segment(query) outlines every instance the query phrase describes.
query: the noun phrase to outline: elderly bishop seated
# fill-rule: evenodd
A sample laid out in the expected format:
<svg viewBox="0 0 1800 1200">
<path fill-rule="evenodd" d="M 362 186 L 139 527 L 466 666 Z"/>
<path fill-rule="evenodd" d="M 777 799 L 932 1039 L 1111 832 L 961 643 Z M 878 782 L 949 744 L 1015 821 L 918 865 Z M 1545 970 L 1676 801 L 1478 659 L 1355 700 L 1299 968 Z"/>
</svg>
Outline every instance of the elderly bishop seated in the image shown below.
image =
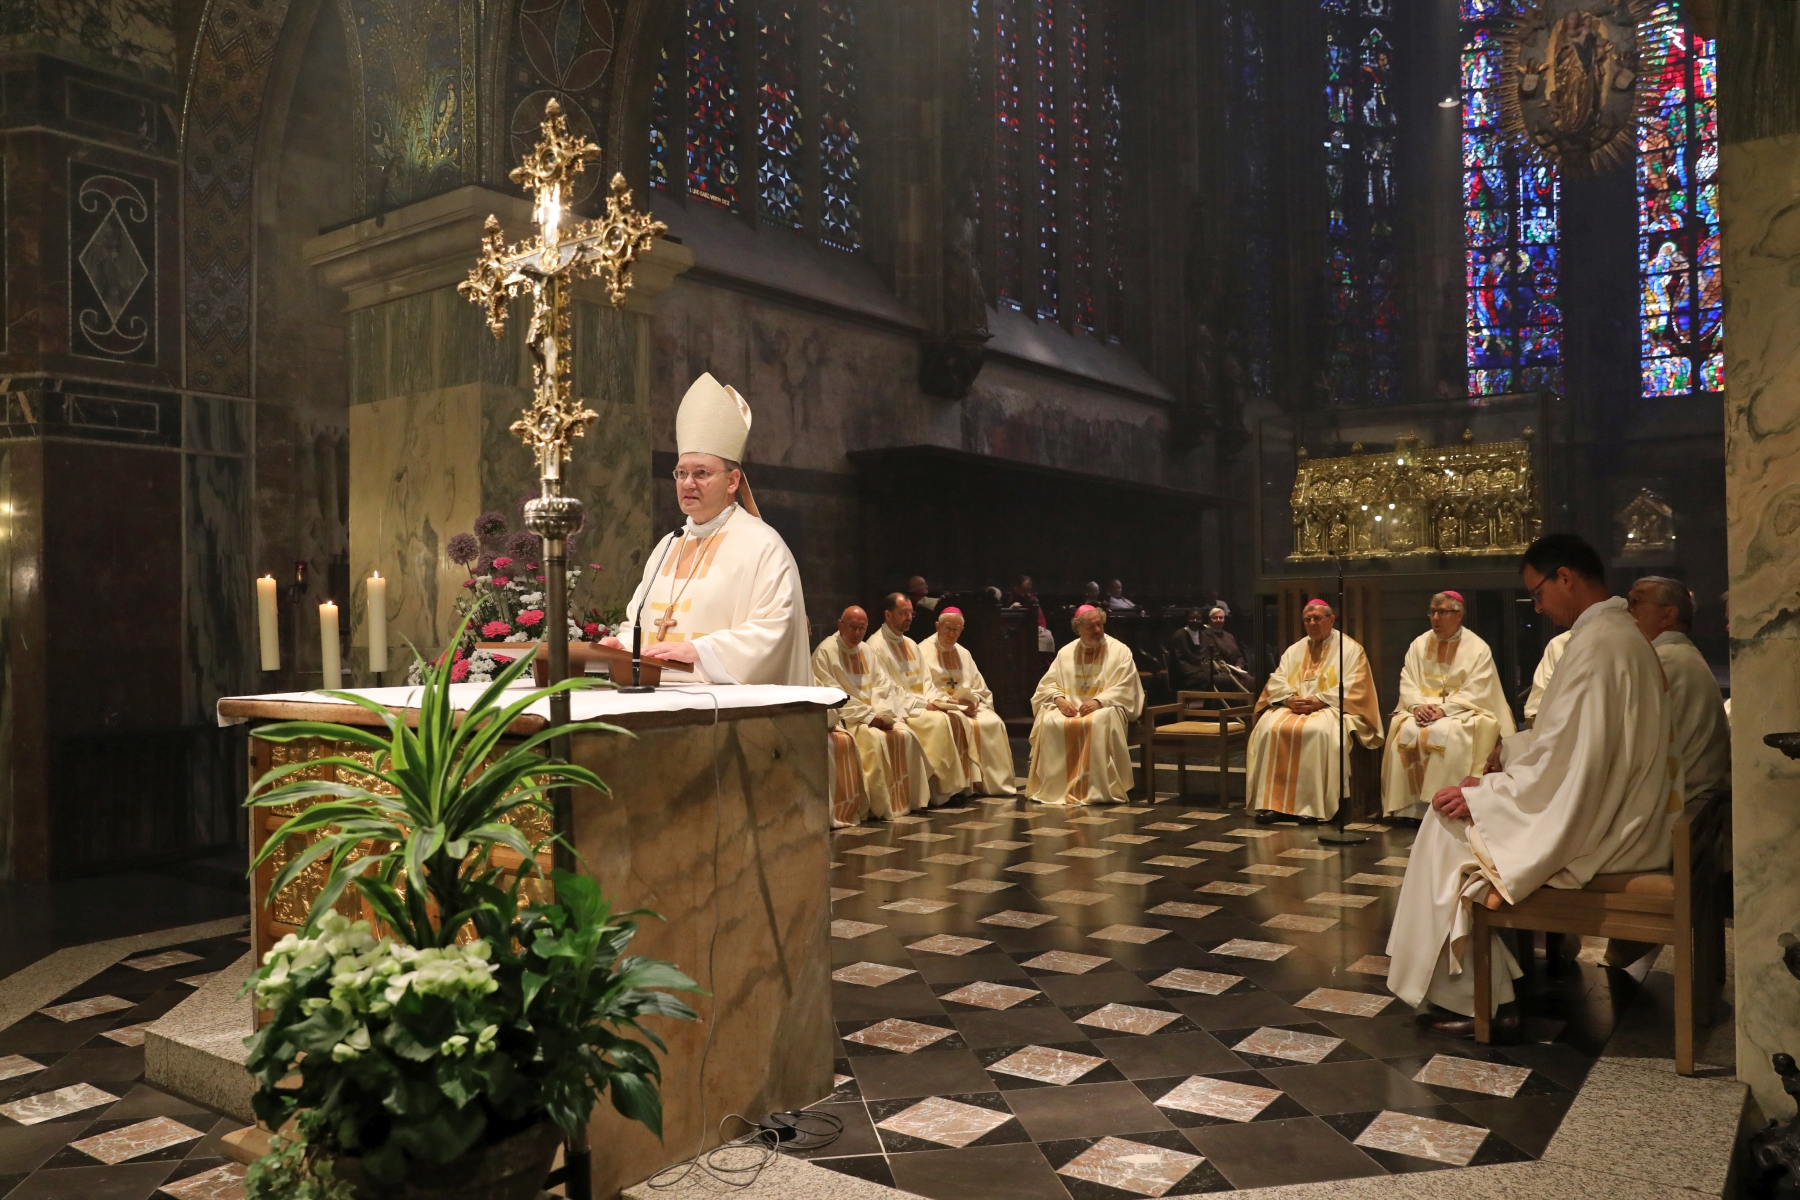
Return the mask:
<svg viewBox="0 0 1800 1200">
<path fill-rule="evenodd" d="M 995 709 L 993 695 L 971 655 L 958 644 L 966 622 L 959 608 L 946 607 L 937 618 L 935 632 L 917 643 L 920 656 L 931 674 L 932 698 L 937 707 L 951 711 L 958 720 L 966 721 L 970 730 L 968 776 L 972 789 L 981 796 L 1014 796 L 1015 769 L 1007 727 Z"/>
<path fill-rule="evenodd" d="M 968 762 L 973 733 L 965 717 L 933 702 L 931 673 L 916 645 L 907 636 L 915 613 L 908 597 L 896 591 L 884 599 L 884 624 L 870 643 L 881 664 L 898 688 L 902 716 L 924 751 L 931 775 L 931 802 L 938 805 L 969 790 Z"/>
<path fill-rule="evenodd" d="M 1286 650 L 1255 705 L 1259 718 L 1248 743 L 1247 806 L 1264 823 L 1287 815 L 1320 822 L 1335 817 L 1341 792 L 1349 783 L 1348 745 L 1340 746 L 1340 728 L 1369 748 L 1383 744 L 1376 692 L 1363 648 L 1353 639 L 1335 630 L 1335 610 L 1321 598 L 1306 603 L 1301 618 L 1306 635 Z"/>
<path fill-rule="evenodd" d="M 1430 629 L 1414 640 L 1404 660 L 1399 683 L 1399 699 L 1390 724 L 1382 787 L 1384 814 L 1418 818 L 1436 792 L 1480 771 L 1497 742 L 1516 731 L 1488 643 L 1463 625 L 1465 603 L 1460 593 L 1445 590 L 1432 597 L 1429 609 Z"/>
<path fill-rule="evenodd" d="M 1656 654 L 1632 620 L 1623 599 L 1609 597 L 1598 552 L 1573 534 L 1550 534 L 1535 541 L 1524 554 L 1520 573 L 1539 610 L 1570 629 L 1570 640 L 1545 692 L 1535 727 L 1506 739 L 1490 759 L 1490 772 L 1437 792 L 1412 847 L 1387 950 L 1391 960 L 1387 986 L 1411 1006 L 1430 1004 L 1419 1019 L 1437 1032 L 1473 1036 L 1474 984 L 1468 969 L 1471 903 L 1517 903 L 1540 887 L 1581 888 L 1596 875 L 1659 870 L 1671 862 L 1670 829 L 1683 801 L 1680 760 L 1671 755 L 1665 686 Z M 1511 982 L 1521 971 L 1497 933 L 1492 946 L 1495 1035 L 1506 1038 L 1519 1029 Z"/>
<path fill-rule="evenodd" d="M 677 414 L 676 437 L 680 456 L 674 474 L 678 503 L 687 520 L 682 528 L 664 537 L 646 561 L 645 574 L 629 604 L 619 637 L 605 639 L 605 645 L 629 648 L 640 620 L 645 659 L 692 664 L 697 682 L 805 686 L 811 682 L 804 603 L 797 565 L 780 535 L 761 520 L 740 465 L 752 422 L 750 407 L 740 394 L 703 373 L 687 391 Z"/>
<path fill-rule="evenodd" d="M 919 742 L 905 722 L 905 697 L 865 641 L 869 619 L 862 607 L 850 606 L 840 617 L 836 633 L 823 640 L 810 660 L 815 685 L 842 689 L 848 700 L 832 713 L 833 768 L 848 756 L 838 754 L 846 737 L 854 743 L 869 814 L 882 819 L 905 815 L 910 809 L 927 807 L 929 800 L 929 769 Z M 837 825 L 856 824 L 856 789 L 848 778 L 834 782 L 833 817 Z"/>
<path fill-rule="evenodd" d="M 1047 804 L 1066 805 L 1126 801 L 1133 782 L 1127 728 L 1143 712 L 1144 695 L 1136 664 L 1129 647 L 1105 634 L 1106 610 L 1086 604 L 1078 609 L 1071 624 L 1078 638 L 1060 650 L 1032 697 L 1035 721 L 1030 736 L 1031 753 L 1027 792 L 1031 799 Z"/>
</svg>

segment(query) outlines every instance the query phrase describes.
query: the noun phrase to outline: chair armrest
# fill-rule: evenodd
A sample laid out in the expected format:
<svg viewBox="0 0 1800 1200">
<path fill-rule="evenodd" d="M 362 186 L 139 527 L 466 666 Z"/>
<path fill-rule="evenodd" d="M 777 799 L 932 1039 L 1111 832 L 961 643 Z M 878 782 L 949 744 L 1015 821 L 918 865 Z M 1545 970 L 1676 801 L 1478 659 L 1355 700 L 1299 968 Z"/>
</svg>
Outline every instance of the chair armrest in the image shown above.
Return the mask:
<svg viewBox="0 0 1800 1200">
<path fill-rule="evenodd" d="M 1181 707 L 1180 703 L 1170 703 L 1166 704 L 1147 706 L 1143 715 L 1151 717 L 1170 714 L 1180 711 Z"/>
</svg>

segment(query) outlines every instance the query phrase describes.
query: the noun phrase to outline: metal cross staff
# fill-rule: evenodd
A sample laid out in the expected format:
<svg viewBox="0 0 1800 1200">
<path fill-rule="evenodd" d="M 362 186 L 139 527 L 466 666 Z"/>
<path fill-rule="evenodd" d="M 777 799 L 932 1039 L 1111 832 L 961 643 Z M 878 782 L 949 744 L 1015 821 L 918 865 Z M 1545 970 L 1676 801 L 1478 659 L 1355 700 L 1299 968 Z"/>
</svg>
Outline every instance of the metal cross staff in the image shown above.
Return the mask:
<svg viewBox="0 0 1800 1200">
<path fill-rule="evenodd" d="M 504 333 L 510 300 L 529 294 L 533 309 L 526 341 L 535 359 L 533 403 L 510 430 L 534 451 L 541 475 L 541 495 L 525 505 L 526 526 L 543 539 L 546 574 L 545 646 L 552 682 L 568 676 L 567 541 L 583 521 L 580 500 L 563 494 L 563 467 L 571 458 L 573 440 L 598 416 L 570 392 L 569 284 L 586 275 L 602 280 L 614 307 L 623 307 L 632 282 L 632 266 L 666 231 L 666 226 L 632 207 L 631 193 L 622 173 L 612 179 L 604 218 L 585 221 L 573 218 L 568 199 L 582 173 L 601 156 L 599 146 L 569 134 L 557 100 L 546 103 L 540 141 L 509 178 L 536 196 L 534 219 L 539 235 L 514 245 L 507 244 L 496 217 L 488 216 L 480 259 L 458 292 L 486 309 L 487 325 L 497 338 Z M 571 799 L 559 788 L 554 803 L 558 865 L 571 870 L 573 836 Z M 570 717 L 567 692 L 551 698 L 551 726 L 567 725 Z M 552 741 L 552 752 L 566 761 L 570 755 L 566 736 Z"/>
</svg>

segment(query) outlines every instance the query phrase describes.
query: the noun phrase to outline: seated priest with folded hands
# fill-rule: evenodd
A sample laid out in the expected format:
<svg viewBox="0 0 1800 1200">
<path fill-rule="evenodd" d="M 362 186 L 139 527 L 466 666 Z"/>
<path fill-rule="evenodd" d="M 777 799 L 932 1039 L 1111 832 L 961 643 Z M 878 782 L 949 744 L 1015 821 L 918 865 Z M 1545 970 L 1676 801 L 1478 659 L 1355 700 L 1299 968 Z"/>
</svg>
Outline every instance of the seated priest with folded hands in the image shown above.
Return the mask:
<svg viewBox="0 0 1800 1200">
<path fill-rule="evenodd" d="M 843 736 L 854 742 L 867 806 L 863 814 L 886 819 L 927 807 L 929 800 L 929 771 L 921 747 L 904 719 L 904 699 L 878 658 L 865 643 L 869 617 L 861 607 L 851 605 L 840 617 L 836 632 L 823 640 L 811 658 L 815 685 L 840 689 L 846 693 L 846 703 L 831 712 L 834 769 L 847 755 L 841 754 Z M 854 824 L 862 818 L 855 813 L 856 787 L 840 777 L 833 784 L 833 825 Z"/>
<path fill-rule="evenodd" d="M 1305 636 L 1287 649 L 1254 705 L 1259 718 L 1249 740 L 1247 756 L 1247 806 L 1262 824 L 1290 816 L 1314 823 L 1330 820 L 1337 812 L 1341 789 L 1347 789 L 1350 769 L 1348 743 L 1353 736 L 1366 747 L 1381 746 L 1382 736 L 1376 690 L 1362 646 L 1336 629 L 1334 608 L 1322 599 L 1312 599 L 1301 610 Z"/>
<path fill-rule="evenodd" d="M 1474 981 L 1468 969 L 1472 904 L 1518 903 L 1541 887 L 1581 888 L 1597 875 L 1666 870 L 1671 858 L 1670 829 L 1684 802 L 1680 759 L 1671 754 L 1668 709 L 1662 667 L 1621 599 L 1609 596 L 1599 553 L 1574 534 L 1550 534 L 1535 540 L 1522 557 L 1521 576 L 1539 610 L 1570 630 L 1570 640 L 1546 689 L 1534 728 L 1508 737 L 1490 758 L 1488 774 L 1437 791 L 1414 841 L 1387 948 L 1391 961 L 1387 986 L 1404 1001 L 1420 1009 L 1419 1020 L 1439 1033 L 1473 1036 Z M 1511 982 L 1522 973 L 1497 932 L 1491 946 L 1494 1035 L 1504 1041 L 1520 1029 Z"/>
<path fill-rule="evenodd" d="M 884 599 L 884 623 L 870 643 L 882 666 L 896 686 L 900 714 L 923 750 L 930 773 L 930 802 L 939 805 L 969 789 L 967 762 L 971 731 L 967 719 L 948 705 L 938 706 L 931 693 L 931 673 L 915 644 L 907 636 L 915 613 L 908 597 L 896 591 Z"/>
<path fill-rule="evenodd" d="M 1430 629 L 1414 640 L 1407 653 L 1399 680 L 1399 699 L 1390 723 L 1382 786 L 1383 811 L 1386 815 L 1418 818 L 1436 792 L 1480 771 L 1499 740 L 1516 732 L 1488 643 L 1463 625 L 1465 603 L 1460 593 L 1445 590 L 1432 597 L 1429 609 Z"/>
<path fill-rule="evenodd" d="M 969 652 L 958 644 L 966 622 L 960 608 L 946 606 L 937 618 L 935 632 L 917 643 L 920 656 L 931 675 L 931 696 L 935 705 L 968 722 L 968 777 L 973 791 L 980 796 L 1014 796 L 1015 769 L 1007 726 L 995 710 L 993 694 Z"/>
<path fill-rule="evenodd" d="M 1084 605 L 1078 608 L 1071 623 L 1077 638 L 1061 649 L 1031 698 L 1036 718 L 1030 736 L 1031 751 L 1027 793 L 1034 801 L 1055 805 L 1126 802 L 1133 782 L 1128 739 L 1129 726 L 1143 711 L 1144 693 L 1131 649 L 1105 633 L 1106 611 L 1094 605 Z"/>
</svg>

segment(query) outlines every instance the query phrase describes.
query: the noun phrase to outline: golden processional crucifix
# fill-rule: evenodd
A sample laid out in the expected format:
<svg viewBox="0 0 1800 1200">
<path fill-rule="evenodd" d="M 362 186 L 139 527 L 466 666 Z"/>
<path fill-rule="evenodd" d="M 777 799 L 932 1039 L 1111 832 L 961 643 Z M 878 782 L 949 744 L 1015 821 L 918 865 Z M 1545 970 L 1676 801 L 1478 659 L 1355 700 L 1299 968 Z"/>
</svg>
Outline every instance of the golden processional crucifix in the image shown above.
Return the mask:
<svg viewBox="0 0 1800 1200">
<path fill-rule="evenodd" d="M 622 307 L 632 283 L 632 266 L 667 229 L 635 208 L 623 174 L 612 179 L 604 218 L 577 220 L 568 204 L 580 175 L 601 156 L 599 146 L 569 134 L 557 100 L 547 101 L 539 144 L 509 176 L 514 183 L 535 194 L 536 237 L 509 246 L 494 215 L 487 218 L 480 259 L 458 292 L 486 309 L 487 325 L 497 338 L 503 334 L 511 300 L 529 294 L 533 307 L 526 341 L 535 359 L 533 403 L 511 429 L 535 454 L 540 471 L 541 495 L 525 505 L 526 525 L 544 540 L 546 613 L 544 646 L 552 682 L 568 675 L 567 540 L 581 524 L 581 502 L 563 494 L 563 469 L 571 456 L 573 440 L 598 416 L 571 392 L 570 284 L 584 275 L 601 279 L 613 307 Z M 569 853 L 573 835 L 569 797 L 559 794 L 555 803 L 556 830 L 567 845 L 557 847 L 559 862 Z M 551 725 L 565 725 L 570 717 L 567 692 L 551 697 Z M 552 752 L 567 759 L 567 739 L 556 739 Z"/>
</svg>

